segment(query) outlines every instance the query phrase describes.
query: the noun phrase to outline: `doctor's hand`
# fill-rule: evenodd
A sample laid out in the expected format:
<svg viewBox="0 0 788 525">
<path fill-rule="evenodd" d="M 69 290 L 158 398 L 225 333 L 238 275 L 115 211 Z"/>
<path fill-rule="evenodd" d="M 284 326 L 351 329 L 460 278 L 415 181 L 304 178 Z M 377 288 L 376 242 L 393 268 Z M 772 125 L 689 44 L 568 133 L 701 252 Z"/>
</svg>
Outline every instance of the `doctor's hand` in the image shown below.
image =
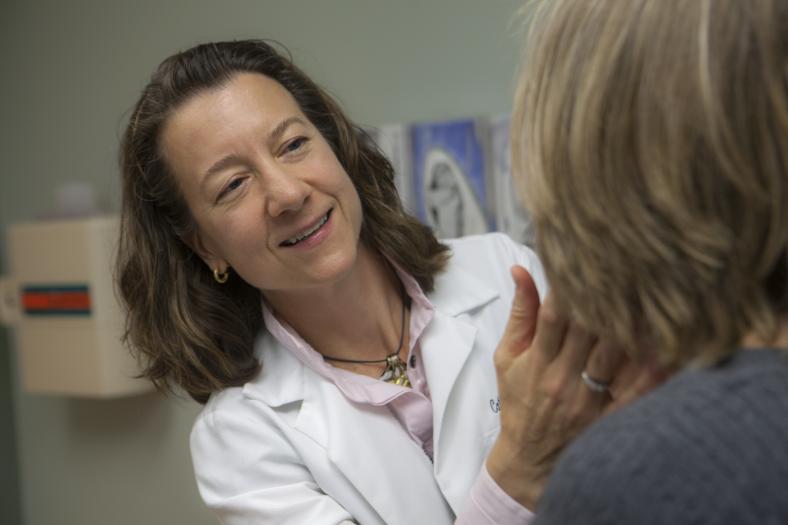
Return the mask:
<svg viewBox="0 0 788 525">
<path fill-rule="evenodd" d="M 620 350 L 601 341 L 569 320 L 556 310 L 550 296 L 541 306 L 533 279 L 523 267 L 515 266 L 512 271 L 516 292 L 507 326 L 495 354 L 495 362 L 501 407 L 501 431 L 486 461 L 487 471 L 505 492 L 530 510 L 534 510 L 558 456 L 565 446 L 594 420 L 625 402 L 635 399 L 654 386 L 655 382 L 644 378 L 639 368 L 631 366 Z M 584 371 L 597 382 L 611 384 L 611 390 L 593 391 L 580 377 Z M 627 370 L 620 379 L 616 376 L 619 370 Z"/>
</svg>

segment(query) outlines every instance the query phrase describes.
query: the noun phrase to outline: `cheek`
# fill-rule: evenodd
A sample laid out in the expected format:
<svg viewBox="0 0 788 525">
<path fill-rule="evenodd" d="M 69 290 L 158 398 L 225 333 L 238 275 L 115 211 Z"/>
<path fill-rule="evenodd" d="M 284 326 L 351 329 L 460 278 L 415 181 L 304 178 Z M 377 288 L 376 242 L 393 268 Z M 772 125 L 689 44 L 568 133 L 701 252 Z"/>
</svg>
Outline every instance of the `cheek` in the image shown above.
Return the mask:
<svg viewBox="0 0 788 525">
<path fill-rule="evenodd" d="M 258 248 L 265 238 L 261 221 L 250 218 L 238 218 L 240 219 L 227 224 L 219 234 L 224 240 L 230 250 L 248 254 L 249 251 Z"/>
<path fill-rule="evenodd" d="M 246 254 L 255 249 L 263 237 L 260 233 L 260 222 L 254 223 L 250 216 L 238 213 L 229 215 L 218 221 L 211 223 L 208 230 L 208 235 L 216 249 L 223 258 L 230 260 L 235 259 L 242 254 Z"/>
<path fill-rule="evenodd" d="M 332 180 L 331 188 L 327 191 L 336 195 L 343 201 L 343 205 L 348 208 L 347 212 L 352 218 L 360 221 L 362 213 L 362 208 L 359 194 L 353 182 L 339 161 L 334 158 L 331 173 L 325 180 Z"/>
<path fill-rule="evenodd" d="M 348 176 L 347 181 L 347 199 L 349 202 L 350 210 L 349 212 L 353 220 L 356 224 L 356 229 L 360 231 L 362 219 L 363 219 L 363 210 L 359 193 Z"/>
</svg>

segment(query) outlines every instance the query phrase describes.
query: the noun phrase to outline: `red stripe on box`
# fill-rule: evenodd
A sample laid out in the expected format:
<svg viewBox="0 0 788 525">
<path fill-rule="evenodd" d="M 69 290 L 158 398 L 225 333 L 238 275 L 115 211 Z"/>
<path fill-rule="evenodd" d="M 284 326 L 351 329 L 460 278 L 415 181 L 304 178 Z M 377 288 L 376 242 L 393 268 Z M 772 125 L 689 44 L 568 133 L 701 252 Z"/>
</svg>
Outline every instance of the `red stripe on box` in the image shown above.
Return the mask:
<svg viewBox="0 0 788 525">
<path fill-rule="evenodd" d="M 90 314 L 91 300 L 87 287 L 71 287 L 29 287 L 22 290 L 22 306 L 26 314 Z"/>
</svg>

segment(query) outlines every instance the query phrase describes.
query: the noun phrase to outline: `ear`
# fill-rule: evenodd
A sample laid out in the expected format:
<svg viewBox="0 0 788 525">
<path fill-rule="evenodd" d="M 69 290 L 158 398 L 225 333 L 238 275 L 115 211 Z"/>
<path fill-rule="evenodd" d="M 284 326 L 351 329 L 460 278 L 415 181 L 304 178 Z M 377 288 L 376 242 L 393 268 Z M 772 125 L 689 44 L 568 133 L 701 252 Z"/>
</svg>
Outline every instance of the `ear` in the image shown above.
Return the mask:
<svg viewBox="0 0 788 525">
<path fill-rule="evenodd" d="M 195 232 L 190 238 L 184 240 L 197 255 L 201 258 L 211 271 L 218 269 L 221 274 L 228 268 L 229 264 L 220 256 L 210 240 L 204 238 L 199 232 Z"/>
</svg>

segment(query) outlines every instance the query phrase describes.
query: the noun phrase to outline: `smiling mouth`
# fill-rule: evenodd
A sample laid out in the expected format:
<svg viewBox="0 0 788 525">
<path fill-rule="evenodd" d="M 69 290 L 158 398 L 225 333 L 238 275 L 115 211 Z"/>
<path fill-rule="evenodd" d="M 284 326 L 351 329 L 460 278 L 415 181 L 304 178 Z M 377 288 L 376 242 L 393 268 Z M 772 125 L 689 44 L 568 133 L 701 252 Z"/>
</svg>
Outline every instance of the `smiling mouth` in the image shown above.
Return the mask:
<svg viewBox="0 0 788 525">
<path fill-rule="evenodd" d="M 308 230 L 297 236 L 295 236 L 280 243 L 280 246 L 289 247 L 294 246 L 316 234 L 327 222 L 334 208 L 332 208 L 312 227 Z"/>
</svg>

